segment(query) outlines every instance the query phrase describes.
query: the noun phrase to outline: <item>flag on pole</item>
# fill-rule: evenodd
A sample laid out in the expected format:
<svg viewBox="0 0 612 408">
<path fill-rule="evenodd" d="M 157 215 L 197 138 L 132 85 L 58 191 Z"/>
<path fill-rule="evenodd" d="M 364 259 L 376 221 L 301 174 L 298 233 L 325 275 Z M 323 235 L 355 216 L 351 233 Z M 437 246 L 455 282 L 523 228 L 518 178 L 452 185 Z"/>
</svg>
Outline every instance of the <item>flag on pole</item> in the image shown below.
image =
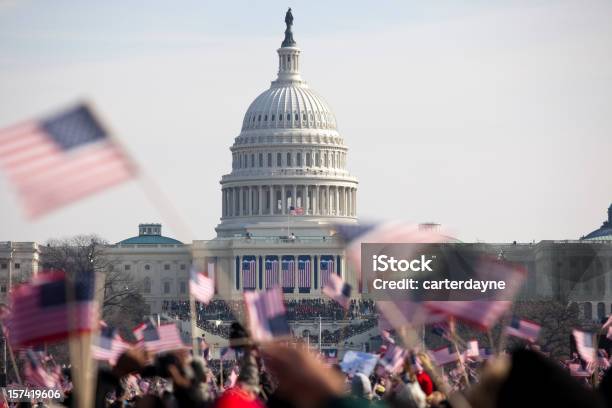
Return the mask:
<svg viewBox="0 0 612 408">
<path fill-rule="evenodd" d="M 214 284 L 213 280 L 207 277 L 201 273 L 196 270 L 195 266 L 192 266 L 190 273 L 190 279 L 189 286 L 191 295 L 198 301 L 205 304 L 208 304 L 214 295 Z"/>
<path fill-rule="evenodd" d="M 523 339 L 528 341 L 532 343 L 536 342 L 539 335 L 541 329 L 540 325 L 534 322 L 525 319 L 521 319 L 514 315 L 509 325 L 504 329 L 508 335 Z"/>
<path fill-rule="evenodd" d="M 395 340 L 392 338 L 391 334 L 388 330 L 384 329 L 382 329 L 381 332 L 381 337 L 383 341 L 383 343 L 390 344 L 395 344 Z"/>
<path fill-rule="evenodd" d="M 110 135 L 88 105 L 81 104 L 72 108 L 38 120 L 32 120 L 4 129 L 0 131 L 0 166 L 3 167 L 22 200 L 29 217 L 40 216 L 82 198 L 125 181 L 135 176 L 136 169 L 120 146 L 111 139 Z"/>
<path fill-rule="evenodd" d="M 385 353 L 380 359 L 379 364 L 383 366 L 386 371 L 392 374 L 398 372 L 403 366 L 404 360 L 407 355 L 407 351 L 400 347 L 395 344 L 389 344 Z"/>
<path fill-rule="evenodd" d="M 164 324 L 157 327 L 150 322 L 149 321 L 141 332 L 142 338 L 138 343 L 143 345 L 145 349 L 153 353 L 158 353 L 175 350 L 186 349 L 187 347 L 183 342 L 177 327 L 175 324 Z"/>
<path fill-rule="evenodd" d="M 326 286 L 323 287 L 323 293 L 341 305 L 344 309 L 348 310 L 350 303 L 351 290 L 351 286 L 347 283 L 339 276 L 335 274 L 332 274 L 329 279 Z"/>
<path fill-rule="evenodd" d="M 443 365 L 458 361 L 459 357 L 457 353 L 453 350 L 453 347 L 449 345 L 438 349 L 432 350 L 432 356 L 438 365 Z"/>
<path fill-rule="evenodd" d="M 59 382 L 61 381 L 58 376 L 52 373 L 47 372 L 47 371 L 42 364 L 38 356 L 30 349 L 28 349 L 25 354 L 25 360 L 24 373 L 25 381 L 32 386 L 44 388 L 61 389 Z"/>
<path fill-rule="evenodd" d="M 579 331 L 574 329 L 572 333 L 575 340 L 576 348 L 580 356 L 583 360 L 589 364 L 593 364 L 595 360 L 596 352 L 595 346 L 593 342 L 593 334 L 588 332 Z"/>
<path fill-rule="evenodd" d="M 96 342 L 92 346 L 92 358 L 98 360 L 107 361 L 112 365 L 114 365 L 120 356 L 125 352 L 131 348 L 131 345 L 123 340 L 116 329 L 108 326 L 102 322 L 101 323 L 100 332 Z"/>
<path fill-rule="evenodd" d="M 476 276 L 485 276 L 489 279 L 505 280 L 506 288 L 503 292 L 504 300 L 497 298 L 486 300 L 458 301 L 429 301 L 423 302 L 424 306 L 436 311 L 456 318 L 485 330 L 490 328 L 509 310 L 512 305 L 512 301 L 506 299 L 515 295 L 519 290 L 526 276 L 525 270 L 521 267 L 514 265 L 496 259 L 482 258 L 476 267 Z"/>
<path fill-rule="evenodd" d="M 224 347 L 221 349 L 220 356 L 220 360 L 236 360 L 237 358 L 235 351 L 230 347 Z"/>
<path fill-rule="evenodd" d="M 259 341 L 264 341 L 283 336 L 290 335 L 290 330 L 287 320 L 282 291 L 278 287 L 261 292 L 246 292 L 243 294 L 245 302 L 246 312 L 251 335 L 254 340 Z"/>
<path fill-rule="evenodd" d="M 16 348 L 63 340 L 73 333 L 79 334 L 91 332 L 97 325 L 98 321 L 96 304 L 94 300 L 94 273 L 83 273 L 76 276 L 74 282 L 69 281 L 64 272 L 54 272 L 43 272 L 34 277 L 31 282 L 23 284 L 13 289 L 10 301 L 10 307 L 11 313 L 7 319 L 6 324 L 9 334 L 9 342 Z"/>
</svg>

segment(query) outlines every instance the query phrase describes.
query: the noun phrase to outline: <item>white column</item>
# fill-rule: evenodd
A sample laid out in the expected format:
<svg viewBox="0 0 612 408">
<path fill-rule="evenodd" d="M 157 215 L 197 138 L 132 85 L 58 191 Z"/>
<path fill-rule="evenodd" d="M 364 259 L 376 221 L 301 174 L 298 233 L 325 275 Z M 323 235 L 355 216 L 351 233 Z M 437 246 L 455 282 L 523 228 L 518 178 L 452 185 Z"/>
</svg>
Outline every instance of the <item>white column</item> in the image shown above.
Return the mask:
<svg viewBox="0 0 612 408">
<path fill-rule="evenodd" d="M 294 184 L 293 187 L 292 205 L 295 207 L 297 207 L 297 184 Z"/>
<path fill-rule="evenodd" d="M 339 189 L 337 185 L 335 188 L 335 214 L 338 215 L 339 215 L 340 208 L 339 201 Z"/>
<path fill-rule="evenodd" d="M 353 215 L 356 216 L 357 216 L 357 202 L 356 195 L 357 189 L 355 188 L 353 188 Z"/>
<path fill-rule="evenodd" d="M 240 281 L 239 287 L 239 291 L 242 292 L 243 290 L 244 285 L 242 272 L 242 268 L 243 256 L 239 256 L 239 263 L 238 267 L 239 267 L 238 273 L 239 283 Z"/>
<path fill-rule="evenodd" d="M 273 185 L 270 185 L 269 188 L 269 199 L 270 203 L 269 214 L 272 215 L 274 214 L 274 206 L 275 208 L 273 193 Z"/>
<path fill-rule="evenodd" d="M 351 216 L 353 216 L 352 207 L 352 189 L 349 188 L 348 191 L 347 198 L 348 196 L 348 200 L 349 206 L 348 204 L 349 211 L 348 215 Z"/>
<path fill-rule="evenodd" d="M 253 215 L 253 188 L 250 186 L 249 186 L 247 191 L 248 205 L 248 215 Z"/>
<path fill-rule="evenodd" d="M 327 215 L 331 215 L 331 205 L 330 190 L 330 186 L 328 185 L 327 184 L 325 193 L 326 195 L 326 201 L 325 199 L 326 205 L 325 214 Z"/>
<path fill-rule="evenodd" d="M 320 202 L 319 189 L 319 185 L 316 185 L 315 188 L 313 203 L 313 214 L 315 215 L 319 215 L 320 213 Z"/>
<path fill-rule="evenodd" d="M 237 214 L 237 204 L 238 206 L 237 200 L 237 196 L 238 194 L 237 189 L 238 188 L 234 187 L 232 189 L 232 216 L 236 216 Z"/>
<path fill-rule="evenodd" d="M 309 196 L 309 187 L 308 185 L 304 185 L 303 188 L 302 197 L 303 201 L 305 201 L 304 205 L 305 209 L 304 210 L 306 215 L 307 215 L 310 209 Z"/>
<path fill-rule="evenodd" d="M 237 189 L 238 193 L 238 206 L 237 215 L 239 216 L 243 215 L 243 196 L 242 187 L 238 187 Z"/>
<path fill-rule="evenodd" d="M 261 185 L 259 185 L 258 190 L 258 215 L 262 215 L 263 213 L 263 208 L 262 210 L 263 205 L 263 201 L 262 197 L 263 193 L 263 186 Z"/>
<path fill-rule="evenodd" d="M 283 185 L 281 185 L 281 214 L 283 214 L 283 216 L 286 212 L 286 203 L 285 190 L 285 186 Z"/>
</svg>

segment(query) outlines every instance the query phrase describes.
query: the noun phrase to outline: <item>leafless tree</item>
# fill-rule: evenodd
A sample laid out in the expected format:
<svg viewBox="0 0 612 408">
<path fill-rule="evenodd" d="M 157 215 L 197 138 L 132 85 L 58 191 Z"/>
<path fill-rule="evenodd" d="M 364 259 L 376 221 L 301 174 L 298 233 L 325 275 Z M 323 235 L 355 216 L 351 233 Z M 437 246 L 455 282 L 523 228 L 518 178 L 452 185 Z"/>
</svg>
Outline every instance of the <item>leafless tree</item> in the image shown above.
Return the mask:
<svg viewBox="0 0 612 408">
<path fill-rule="evenodd" d="M 62 239 L 53 239 L 48 242 L 42 253 L 44 268 L 62 270 L 73 277 L 80 274 L 93 272 L 102 277 L 99 291 L 96 297 L 101 300 L 102 316 L 108 323 L 126 328 L 140 321 L 147 310 L 145 302 L 140 292 L 139 284 L 130 273 L 117 267 L 118 260 L 111 257 L 105 249 L 108 243 L 95 235 L 80 235 Z"/>
</svg>

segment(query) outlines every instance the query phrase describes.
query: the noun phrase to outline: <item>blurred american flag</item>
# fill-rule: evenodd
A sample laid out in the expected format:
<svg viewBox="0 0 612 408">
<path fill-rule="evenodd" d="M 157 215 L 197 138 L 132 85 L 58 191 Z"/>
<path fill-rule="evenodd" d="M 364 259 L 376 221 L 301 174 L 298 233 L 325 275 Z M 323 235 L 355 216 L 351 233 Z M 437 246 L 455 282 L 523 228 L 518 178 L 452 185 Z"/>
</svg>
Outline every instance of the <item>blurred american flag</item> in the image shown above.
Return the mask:
<svg viewBox="0 0 612 408">
<path fill-rule="evenodd" d="M 87 105 L 81 104 L 75 107 L 42 119 L 29 121 L 4 129 L 0 130 L 0 165 L 6 172 L 22 200 L 27 214 L 32 218 L 37 217 L 94 193 L 134 177 L 137 170 L 120 146 L 112 140 L 109 134 Z"/>
</svg>

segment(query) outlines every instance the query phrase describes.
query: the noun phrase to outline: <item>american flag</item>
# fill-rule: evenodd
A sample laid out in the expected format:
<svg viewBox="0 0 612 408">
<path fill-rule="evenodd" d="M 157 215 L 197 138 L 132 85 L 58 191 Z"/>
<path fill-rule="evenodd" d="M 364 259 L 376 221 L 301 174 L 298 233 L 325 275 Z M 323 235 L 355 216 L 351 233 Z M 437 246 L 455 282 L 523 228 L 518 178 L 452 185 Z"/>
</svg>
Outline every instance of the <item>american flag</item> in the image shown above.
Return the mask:
<svg viewBox="0 0 612 408">
<path fill-rule="evenodd" d="M 191 295 L 198 301 L 205 304 L 208 304 L 214 295 L 215 289 L 213 280 L 207 277 L 203 274 L 197 271 L 193 265 L 190 272 L 190 277 L 189 286 Z"/>
<path fill-rule="evenodd" d="M 408 354 L 406 350 L 394 344 L 389 344 L 385 353 L 379 361 L 379 364 L 383 366 L 386 371 L 392 374 L 400 371 L 403 366 L 404 360 Z"/>
<path fill-rule="evenodd" d="M 255 260 L 244 260 L 242 265 L 243 273 L 243 288 L 250 290 L 256 290 L 256 264 Z"/>
<path fill-rule="evenodd" d="M 423 302 L 424 306 L 436 311 L 458 319 L 486 330 L 493 326 L 512 306 L 512 300 L 473 300 L 471 301 L 429 301 Z M 519 267 L 497 260 L 482 258 L 476 268 L 476 274 L 481 276 L 484 275 L 490 278 L 494 277 L 497 279 L 505 281 L 506 288 L 500 296 L 506 298 L 514 296 L 519 290 L 526 276 L 525 270 Z"/>
<path fill-rule="evenodd" d="M 10 180 L 16 188 L 24 204 L 28 216 L 37 217 L 84 197 L 134 177 L 136 169 L 120 146 L 116 144 L 88 106 L 82 104 L 73 108 L 39 120 L 33 120 L 0 130 L 0 164 L 6 171 Z"/>
<path fill-rule="evenodd" d="M 423 307 L 421 303 L 409 301 L 376 301 L 376 308 L 380 311 L 379 320 L 379 327 L 382 329 L 399 329 L 409 324 L 415 326 L 426 324 L 432 324 L 439 323 L 446 320 L 446 315 Z"/>
<path fill-rule="evenodd" d="M 572 333 L 575 340 L 576 348 L 580 356 L 583 360 L 589 364 L 593 364 L 595 361 L 596 351 L 593 340 L 593 333 L 585 332 L 577 330 L 573 330 Z"/>
<path fill-rule="evenodd" d="M 311 264 L 310 260 L 298 259 L 298 288 L 311 288 Z"/>
<path fill-rule="evenodd" d="M 220 360 L 236 360 L 237 358 L 235 351 L 230 347 L 224 347 L 221 349 L 220 356 Z"/>
<path fill-rule="evenodd" d="M 321 287 L 325 287 L 327 285 L 331 275 L 334 273 L 334 261 L 332 260 L 322 260 L 321 263 Z"/>
<path fill-rule="evenodd" d="M 290 208 L 290 215 L 295 216 L 299 216 L 304 214 L 304 209 L 300 207 L 296 207 L 292 206 Z"/>
<path fill-rule="evenodd" d="M 265 288 L 268 289 L 275 287 L 279 285 L 279 270 L 278 263 L 279 263 L 277 259 L 269 260 L 266 260 L 265 279 Z"/>
<path fill-rule="evenodd" d="M 356 270 L 359 293 L 362 291 L 361 256 L 361 243 L 430 243 L 449 242 L 452 238 L 434 230 L 422 230 L 417 224 L 400 221 L 391 221 L 389 222 L 361 223 L 358 225 L 346 225 L 340 224 L 336 226 L 337 232 L 346 242 L 346 250 L 347 258 L 354 266 Z"/>
<path fill-rule="evenodd" d="M 282 288 L 295 288 L 295 263 L 293 259 L 289 260 L 282 260 Z"/>
<path fill-rule="evenodd" d="M 143 345 L 148 352 L 157 353 L 188 348 L 183 342 L 177 327 L 175 324 L 163 324 L 157 327 L 149 322 L 143 330 L 141 331 L 142 337 L 139 343 Z"/>
<path fill-rule="evenodd" d="M 97 308 L 94 299 L 94 280 L 93 273 L 84 273 L 77 275 L 74 282 L 70 282 L 64 272 L 43 272 L 34 277 L 30 283 L 21 284 L 12 291 L 10 303 L 11 313 L 8 318 L 6 324 L 9 334 L 9 340 L 13 347 L 31 346 L 65 339 L 72 333 L 83 333 L 92 331 L 98 325 Z M 74 295 L 73 299 L 67 300 L 68 287 Z"/>
<path fill-rule="evenodd" d="M 391 334 L 388 330 L 384 329 L 382 329 L 381 332 L 381 337 L 383 341 L 383 343 L 390 344 L 395 344 L 395 340 L 392 338 Z"/>
<path fill-rule="evenodd" d="M 25 360 L 24 373 L 25 381 L 32 386 L 44 388 L 61 389 L 59 376 L 53 373 L 48 372 L 42 364 L 39 358 L 34 351 L 28 349 L 25 354 Z"/>
<path fill-rule="evenodd" d="M 281 337 L 291 334 L 287 320 L 282 291 L 278 287 L 261 292 L 245 292 L 243 295 L 245 300 L 245 304 L 251 336 L 255 341 L 262 341 L 271 340 L 276 337 Z"/>
<path fill-rule="evenodd" d="M 432 351 L 432 356 L 438 365 L 443 365 L 458 361 L 459 360 L 459 356 L 452 346 L 447 346 L 443 347 L 433 350 Z"/>
<path fill-rule="evenodd" d="M 340 304 L 343 308 L 348 310 L 350 302 L 351 290 L 351 286 L 347 283 L 339 276 L 335 274 L 331 274 L 326 286 L 323 287 L 323 293 Z"/>
<path fill-rule="evenodd" d="M 519 318 L 514 315 L 510 323 L 505 329 L 506 333 L 509 335 L 526 340 L 533 343 L 538 339 L 541 328 L 540 324 L 524 319 Z"/>
<path fill-rule="evenodd" d="M 100 332 L 96 342 L 92 346 L 92 357 L 97 360 L 107 361 L 112 365 L 114 365 L 120 356 L 125 352 L 131 348 L 131 345 L 123 340 L 116 329 L 108 326 L 102 322 L 101 324 Z"/>
</svg>

